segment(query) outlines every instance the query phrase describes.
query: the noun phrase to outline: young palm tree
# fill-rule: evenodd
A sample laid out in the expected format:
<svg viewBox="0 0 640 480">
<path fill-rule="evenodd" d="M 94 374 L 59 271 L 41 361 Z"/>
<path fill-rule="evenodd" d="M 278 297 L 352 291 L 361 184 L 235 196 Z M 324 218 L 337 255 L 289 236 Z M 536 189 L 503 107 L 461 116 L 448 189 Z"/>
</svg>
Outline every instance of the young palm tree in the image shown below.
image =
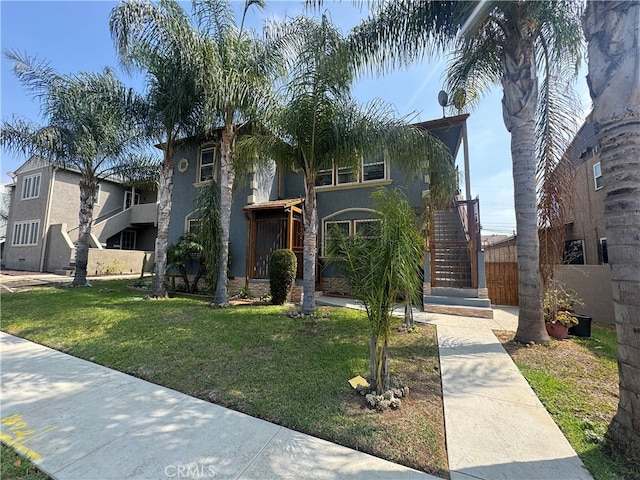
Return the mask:
<svg viewBox="0 0 640 480">
<path fill-rule="evenodd" d="M 97 185 L 100 180 L 111 175 L 135 176 L 142 168 L 148 170 L 153 161 L 149 158 L 138 158 L 134 160 L 132 148 L 140 138 L 139 120 L 146 110 L 142 99 L 116 79 L 112 71 L 106 68 L 102 74 L 80 73 L 76 75 L 60 75 L 45 62 L 9 51 L 6 56 L 14 62 L 14 71 L 20 81 L 41 103 L 46 125 L 40 126 L 24 121 L 3 122 L 0 139 L 4 147 L 38 156 L 52 163 L 77 170 L 81 174 L 80 186 L 79 233 L 76 250 L 76 265 L 73 285 L 80 286 L 87 285 L 87 267 L 89 243 Z"/>
<path fill-rule="evenodd" d="M 605 196 L 605 217 L 607 241 L 612 277 L 617 336 L 620 396 L 618 410 L 610 426 L 609 435 L 631 461 L 640 465 L 640 334 L 640 233 L 640 2 L 636 0 L 623 2 L 588 1 L 583 27 L 588 44 L 588 80 L 593 104 L 592 119 L 598 126 L 600 138 L 600 160 L 602 167 Z"/>
<path fill-rule="evenodd" d="M 277 39 L 288 61 L 287 68 L 289 75 L 283 85 L 284 101 L 280 107 L 274 108 L 272 120 L 269 125 L 271 135 L 254 136 L 244 143 L 243 148 L 255 147 L 266 149 L 274 160 L 284 167 L 291 167 L 304 173 L 305 193 L 303 216 L 304 241 L 303 246 L 303 297 L 302 312 L 309 313 L 315 311 L 314 295 L 318 223 L 316 197 L 316 179 L 320 170 L 332 168 L 334 164 L 355 169 L 364 155 L 377 153 L 384 149 L 396 161 L 415 174 L 423 170 L 429 161 L 443 161 L 448 158 L 443 146 L 437 140 L 406 124 L 405 120 L 393 118 L 392 109 L 378 100 L 362 107 L 350 97 L 350 87 L 355 73 L 354 60 L 341 33 L 324 16 L 320 22 L 309 18 L 300 17 L 288 23 L 270 26 L 270 35 Z"/>
<path fill-rule="evenodd" d="M 374 223 L 370 238 L 365 239 L 361 236 L 349 237 L 339 229 L 335 230 L 336 235 L 329 244 L 329 258 L 340 267 L 349 281 L 352 293 L 365 307 L 370 325 L 370 377 L 373 389 L 380 393 L 388 390 L 390 386 L 390 373 L 388 363 L 388 348 L 394 303 L 400 294 L 415 301 L 420 301 L 421 290 L 418 267 L 423 254 L 424 240 L 417 225 L 417 219 L 405 196 L 397 189 L 389 191 L 381 187 L 372 194 L 372 199 L 378 221 Z"/>
<path fill-rule="evenodd" d="M 242 20 L 238 29 L 231 4 L 225 0 L 194 0 L 194 6 L 198 17 L 202 19 L 201 27 L 207 34 L 205 41 L 203 76 L 203 111 L 205 128 L 209 131 L 220 130 L 220 176 L 218 182 L 220 189 L 219 201 L 220 217 L 220 249 L 216 287 L 214 302 L 220 305 L 228 304 L 227 277 L 232 197 L 236 174 L 244 158 L 235 155 L 235 142 L 244 125 L 258 117 L 265 118 L 271 110 L 267 101 L 272 95 L 271 90 L 276 80 L 279 68 L 275 51 L 270 49 L 251 32 L 243 28 L 246 15 L 252 4 L 264 9 L 264 0 L 245 0 Z"/>
<path fill-rule="evenodd" d="M 571 109 L 575 103 L 560 101 L 564 96 L 554 94 L 554 88 L 562 86 L 564 94 L 568 92 L 561 81 L 576 64 L 580 53 L 580 4 L 572 1 L 508 2 L 495 1 L 473 2 L 426 2 L 402 0 L 396 2 L 380 2 L 379 11 L 355 30 L 352 39 L 353 48 L 366 60 L 365 64 L 383 71 L 391 67 L 410 62 L 424 52 L 454 47 L 454 53 L 447 75 L 448 90 L 464 87 L 469 98 L 476 98 L 492 84 L 501 84 L 503 91 L 503 119 L 511 138 L 518 253 L 520 310 L 516 340 L 542 342 L 548 340 L 542 316 L 542 281 L 540 273 L 537 209 L 536 174 L 540 166 L 548 167 L 557 163 L 571 137 Z"/>
<path fill-rule="evenodd" d="M 173 186 L 173 158 L 180 139 L 189 137 L 197 132 L 197 115 L 202 97 L 202 90 L 199 82 L 202 69 L 203 36 L 176 0 L 164 0 L 158 4 L 137 0 L 119 3 L 110 13 L 110 31 L 121 61 L 126 68 L 134 68 L 147 73 L 149 111 L 147 117 L 147 135 L 162 147 L 163 159 L 160 167 L 158 201 L 158 230 L 155 253 L 154 297 L 166 297 L 166 277 L 168 238 Z"/>
</svg>

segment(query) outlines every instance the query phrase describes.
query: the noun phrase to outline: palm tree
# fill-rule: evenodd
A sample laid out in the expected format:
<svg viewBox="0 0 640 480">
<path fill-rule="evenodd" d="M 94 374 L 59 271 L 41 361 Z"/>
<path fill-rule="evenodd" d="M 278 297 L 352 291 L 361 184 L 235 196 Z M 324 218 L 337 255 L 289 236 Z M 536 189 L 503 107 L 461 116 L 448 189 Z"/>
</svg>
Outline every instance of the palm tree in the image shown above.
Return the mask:
<svg viewBox="0 0 640 480">
<path fill-rule="evenodd" d="M 548 338 L 543 321 L 537 209 L 536 175 L 540 168 L 557 163 L 571 137 L 571 117 L 573 102 L 553 102 L 563 98 L 556 89 L 562 86 L 562 94 L 570 92 L 561 81 L 571 75 L 568 67 L 575 67 L 580 54 L 580 4 L 572 1 L 508 2 L 495 1 L 475 2 L 428 2 L 401 0 L 396 2 L 379 2 L 379 12 L 355 29 L 352 39 L 353 48 L 366 61 L 364 65 L 382 71 L 398 65 L 406 65 L 425 52 L 454 49 L 447 75 L 447 85 L 450 92 L 464 87 L 470 100 L 477 99 L 490 85 L 499 84 L 503 87 L 503 119 L 511 139 L 517 232 L 520 309 L 516 340 L 524 342 L 545 342 Z"/>
<path fill-rule="evenodd" d="M 390 384 L 390 373 L 388 363 L 388 348 L 394 303 L 400 294 L 405 295 L 405 300 L 419 301 L 421 292 L 418 267 L 423 254 L 424 241 L 417 225 L 417 219 L 406 198 L 399 189 L 389 190 L 381 188 L 373 192 L 372 199 L 378 221 L 374 223 L 370 237 L 366 239 L 359 235 L 350 238 L 340 229 L 335 230 L 336 235 L 329 244 L 329 259 L 339 265 L 349 281 L 352 293 L 365 307 L 370 325 L 370 375 L 372 389 L 379 393 L 388 391 Z"/>
<path fill-rule="evenodd" d="M 147 134 L 162 148 L 163 158 L 160 168 L 158 198 L 158 230 L 155 252 L 155 268 L 154 297 L 166 297 L 166 277 L 168 238 L 173 186 L 173 158 L 180 139 L 191 137 L 197 130 L 197 120 L 202 92 L 199 81 L 202 70 L 202 55 L 203 37 L 190 18 L 176 0 L 164 0 L 157 5 L 146 1 L 133 0 L 119 4 L 110 14 L 110 30 L 121 62 L 128 69 L 137 69 L 146 73 L 148 88 Z"/>
<path fill-rule="evenodd" d="M 305 196 L 303 214 L 304 241 L 303 246 L 303 314 L 315 311 L 314 292 L 315 288 L 318 223 L 316 193 L 316 178 L 321 169 L 330 169 L 335 165 L 356 168 L 363 155 L 378 153 L 383 149 L 397 162 L 413 173 L 424 171 L 429 160 L 438 161 L 448 158 L 440 142 L 416 129 L 407 125 L 405 119 L 396 119 L 390 106 L 376 100 L 364 106 L 358 105 L 350 95 L 350 87 L 354 77 L 356 59 L 350 56 L 348 45 L 341 33 L 324 16 L 319 22 L 311 18 L 299 17 L 288 23 L 270 26 L 269 35 L 273 36 L 286 56 L 289 75 L 283 85 L 284 100 L 278 108 L 274 108 L 269 134 L 253 136 L 243 143 L 243 148 L 264 149 L 282 167 L 291 167 L 304 174 Z"/>
<path fill-rule="evenodd" d="M 111 175 L 123 175 L 135 177 L 141 168 L 154 165 L 150 158 L 139 157 L 133 166 L 132 148 L 140 138 L 139 120 L 145 111 L 143 100 L 120 82 L 108 68 L 102 74 L 90 73 L 80 73 L 76 75 L 60 75 L 45 62 L 11 51 L 5 55 L 14 62 L 14 71 L 20 81 L 41 103 L 46 125 L 41 126 L 22 120 L 3 122 L 0 141 L 7 148 L 39 156 L 56 165 L 76 169 L 80 174 L 80 192 L 79 233 L 76 250 L 76 265 L 73 285 L 82 286 L 87 285 L 87 266 L 89 242 L 98 181 Z"/>
<path fill-rule="evenodd" d="M 640 335 L 640 274 L 640 135 L 640 29 L 640 2 L 636 0 L 622 2 L 588 1 L 583 25 L 588 47 L 588 81 L 593 102 L 592 121 L 597 124 L 600 137 L 600 160 L 602 167 L 605 196 L 605 222 L 614 296 L 618 355 L 620 398 L 617 412 L 610 426 L 609 433 L 615 443 L 634 464 L 640 463 Z"/>
<path fill-rule="evenodd" d="M 246 0 L 239 29 L 236 24 L 231 3 L 223 0 L 194 0 L 194 9 L 201 20 L 201 27 L 207 33 L 203 69 L 203 109 L 205 129 L 209 131 L 220 130 L 220 176 L 218 182 L 220 193 L 218 202 L 220 213 L 220 243 L 217 280 L 214 302 L 220 305 L 228 305 L 227 278 L 232 197 L 236 174 L 244 159 L 235 154 L 235 141 L 243 126 L 259 117 L 264 118 L 271 110 L 267 101 L 272 95 L 270 91 L 279 72 L 276 51 L 269 48 L 265 43 L 257 39 L 254 33 L 243 28 L 246 15 L 250 7 L 254 5 L 264 9 L 264 0 Z"/>
</svg>

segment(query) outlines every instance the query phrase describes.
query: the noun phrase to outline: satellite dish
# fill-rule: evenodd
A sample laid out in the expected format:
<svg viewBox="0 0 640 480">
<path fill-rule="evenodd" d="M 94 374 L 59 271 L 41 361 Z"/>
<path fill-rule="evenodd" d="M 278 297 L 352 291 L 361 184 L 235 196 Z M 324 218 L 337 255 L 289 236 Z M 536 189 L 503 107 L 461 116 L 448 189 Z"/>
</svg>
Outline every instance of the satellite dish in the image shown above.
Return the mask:
<svg viewBox="0 0 640 480">
<path fill-rule="evenodd" d="M 443 109 L 445 107 L 448 105 L 448 94 L 443 90 L 441 90 L 438 94 L 438 101 L 441 107 L 442 105 Z"/>
</svg>

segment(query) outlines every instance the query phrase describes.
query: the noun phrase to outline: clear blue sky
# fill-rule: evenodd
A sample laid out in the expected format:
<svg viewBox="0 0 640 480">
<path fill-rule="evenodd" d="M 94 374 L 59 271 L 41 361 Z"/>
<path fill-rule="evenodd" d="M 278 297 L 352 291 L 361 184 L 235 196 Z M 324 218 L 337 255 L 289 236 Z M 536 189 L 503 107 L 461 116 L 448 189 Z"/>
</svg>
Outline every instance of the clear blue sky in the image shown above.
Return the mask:
<svg viewBox="0 0 640 480">
<path fill-rule="evenodd" d="M 53 68 L 64 74 L 82 71 L 101 71 L 106 65 L 115 68 L 121 80 L 140 91 L 144 87 L 140 76 L 132 78 L 120 71 L 108 28 L 108 15 L 117 2 L 104 0 L 84 1 L 14 1 L 0 0 L 0 43 L 3 51 L 10 49 L 48 60 Z M 501 111 L 501 91 L 497 88 L 484 98 L 478 108 L 471 113 L 468 123 L 472 196 L 480 196 L 482 233 L 511 233 L 515 230 L 509 137 L 503 123 Z M 424 121 L 442 117 L 442 110 L 437 101 L 437 95 L 442 87 L 442 73 L 446 62 L 438 60 L 426 61 L 382 78 L 364 78 L 355 85 L 354 94 L 363 103 L 378 97 L 394 105 L 400 116 L 415 114 L 415 121 Z M 17 81 L 11 69 L 11 63 L 3 55 L 1 63 L 1 117 L 7 121 L 15 115 L 40 122 L 39 105 Z M 260 29 L 264 18 L 279 18 L 296 15 L 302 11 L 302 1 L 281 1 L 267 0 L 267 9 L 263 12 L 254 9 L 247 21 L 252 28 Z M 346 0 L 342 3 L 325 2 L 325 9 L 329 11 L 334 22 L 346 31 L 357 23 L 361 13 Z M 7 173 L 16 169 L 27 159 L 23 156 L 11 154 L 1 150 L 1 183 L 11 183 Z M 584 77 L 579 80 L 578 88 L 584 98 L 588 98 Z M 462 172 L 462 159 L 459 155 L 458 163 Z M 189 2 L 184 4 L 187 10 L 191 7 Z M 242 3 L 238 1 L 236 7 L 241 8 Z"/>
</svg>

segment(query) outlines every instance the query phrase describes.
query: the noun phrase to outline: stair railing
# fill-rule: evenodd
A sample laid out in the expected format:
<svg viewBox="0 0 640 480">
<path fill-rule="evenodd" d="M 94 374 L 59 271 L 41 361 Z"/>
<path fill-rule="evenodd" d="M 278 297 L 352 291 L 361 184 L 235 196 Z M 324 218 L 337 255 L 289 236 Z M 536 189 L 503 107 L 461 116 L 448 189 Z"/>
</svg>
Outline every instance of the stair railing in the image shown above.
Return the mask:
<svg viewBox="0 0 640 480">
<path fill-rule="evenodd" d="M 464 229 L 471 260 L 471 268 L 472 288 L 478 288 L 478 254 L 481 250 L 480 220 L 479 215 L 479 198 L 474 199 L 462 200 L 457 200 L 457 207 Z"/>
</svg>

